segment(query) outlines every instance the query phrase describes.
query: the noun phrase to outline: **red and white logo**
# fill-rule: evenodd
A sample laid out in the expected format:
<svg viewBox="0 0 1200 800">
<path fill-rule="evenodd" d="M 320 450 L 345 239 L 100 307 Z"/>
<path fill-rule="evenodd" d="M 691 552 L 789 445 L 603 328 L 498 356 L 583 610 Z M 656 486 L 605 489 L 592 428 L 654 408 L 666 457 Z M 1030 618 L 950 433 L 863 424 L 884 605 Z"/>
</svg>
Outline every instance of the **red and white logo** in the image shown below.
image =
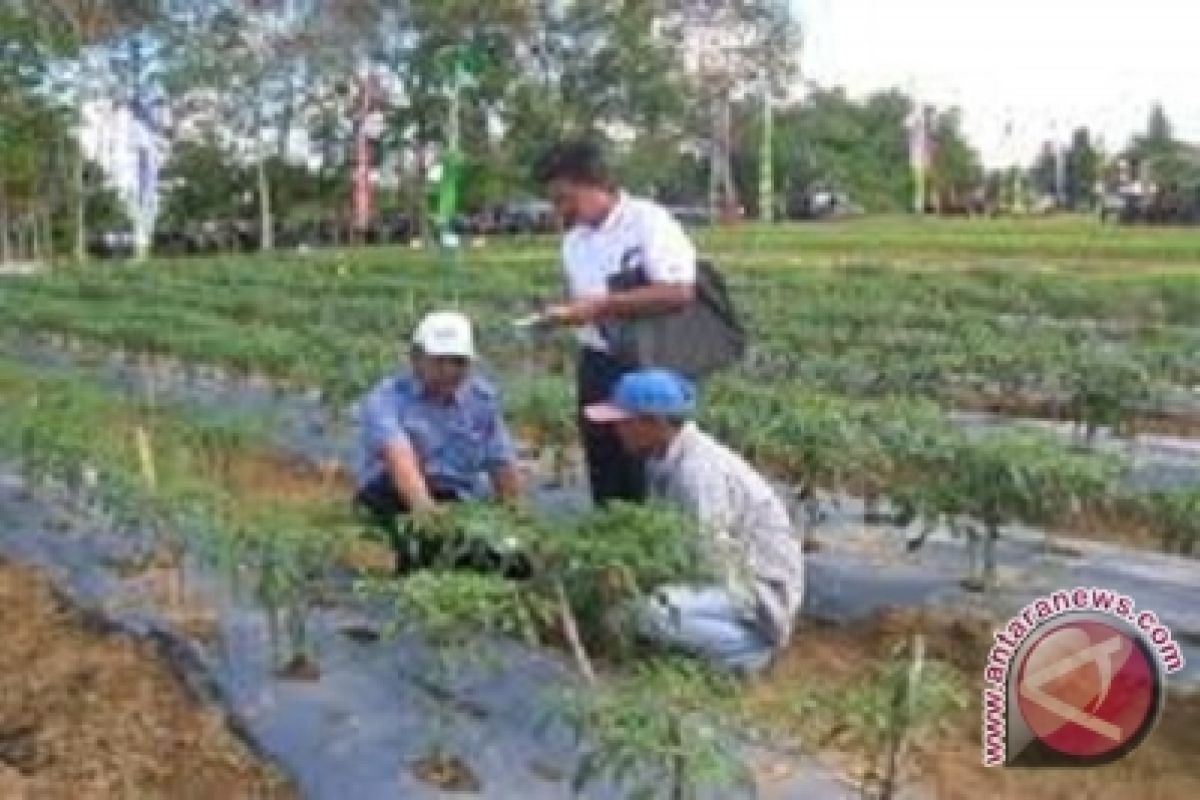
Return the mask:
<svg viewBox="0 0 1200 800">
<path fill-rule="evenodd" d="M 1118 757 L 1140 741 L 1156 721 L 1161 699 L 1160 678 L 1157 662 L 1140 637 L 1117 620 L 1065 620 L 1053 622 L 1029 647 L 1014 674 L 1018 712 L 1035 739 L 1064 758 L 1091 761 Z"/>
<path fill-rule="evenodd" d="M 1076 587 L 1033 600 L 1003 628 L 997 628 L 984 672 L 985 686 L 982 695 L 982 753 L 985 766 L 1068 766 L 1097 765 L 1115 761 L 1136 748 L 1155 726 L 1164 703 L 1166 676 L 1185 668 L 1184 652 L 1153 611 L 1138 608 L 1132 597 L 1097 587 Z"/>
</svg>

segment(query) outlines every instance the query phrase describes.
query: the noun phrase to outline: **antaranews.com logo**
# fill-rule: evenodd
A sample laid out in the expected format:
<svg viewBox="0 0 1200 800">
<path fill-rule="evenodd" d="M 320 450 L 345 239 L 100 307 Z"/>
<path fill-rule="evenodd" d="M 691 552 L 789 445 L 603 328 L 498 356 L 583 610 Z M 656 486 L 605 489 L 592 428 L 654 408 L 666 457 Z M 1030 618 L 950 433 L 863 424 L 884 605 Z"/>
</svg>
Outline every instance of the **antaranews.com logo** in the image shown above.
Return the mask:
<svg viewBox="0 0 1200 800">
<path fill-rule="evenodd" d="M 1183 669 L 1185 661 L 1169 630 L 1151 610 L 1137 611 L 1133 598 L 1106 589 L 1077 587 L 1034 600 L 997 632 L 986 663 L 982 710 L 983 763 L 989 766 L 1085 766 L 1113 762 L 1136 748 L 1156 724 L 1165 697 L 1165 676 Z"/>
</svg>

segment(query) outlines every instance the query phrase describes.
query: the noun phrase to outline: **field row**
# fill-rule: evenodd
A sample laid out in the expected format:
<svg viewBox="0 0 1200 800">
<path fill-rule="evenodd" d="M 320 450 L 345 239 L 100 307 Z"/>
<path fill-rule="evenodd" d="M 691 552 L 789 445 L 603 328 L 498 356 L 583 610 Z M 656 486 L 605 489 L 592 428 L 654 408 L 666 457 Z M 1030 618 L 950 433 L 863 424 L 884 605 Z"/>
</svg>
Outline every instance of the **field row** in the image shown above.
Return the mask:
<svg viewBox="0 0 1200 800">
<path fill-rule="evenodd" d="M 754 337 L 753 352 L 741 374 L 753 380 L 787 379 L 852 396 L 893 394 L 933 396 L 947 406 L 976 407 L 1021 394 L 1032 415 L 1046 410 L 1091 426 L 1124 424 L 1142 415 L 1173 411 L 1200 380 L 1200 280 L 1193 274 L 1117 278 L 1009 271 L 934 274 L 878 268 L 762 272 L 726 269 Z M 452 297 L 477 320 L 487 356 L 500 373 L 547 361 L 561 365 L 570 352 L 566 336 L 533 344 L 517 337 L 507 323 L 553 293 L 558 281 L 547 250 L 543 261 L 472 257 L 464 267 L 450 270 L 423 254 L 371 252 L 355 259 L 339 256 L 275 261 L 240 259 L 67 271 L 9 283 L 0 299 L 0 317 L 11 330 L 66 332 L 113 346 L 154 351 L 263 371 L 323 388 L 341 403 L 355 397 L 394 361 L 403 337 L 422 312 Z"/>
</svg>

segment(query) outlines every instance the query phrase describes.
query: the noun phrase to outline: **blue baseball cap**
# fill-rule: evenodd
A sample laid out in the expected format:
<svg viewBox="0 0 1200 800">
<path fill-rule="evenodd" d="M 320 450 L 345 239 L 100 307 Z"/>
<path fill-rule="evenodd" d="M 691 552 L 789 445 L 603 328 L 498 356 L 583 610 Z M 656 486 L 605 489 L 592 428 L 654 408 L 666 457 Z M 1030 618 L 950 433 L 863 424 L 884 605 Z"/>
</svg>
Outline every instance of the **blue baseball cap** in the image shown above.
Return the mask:
<svg viewBox="0 0 1200 800">
<path fill-rule="evenodd" d="M 610 423 L 641 416 L 687 416 L 694 410 L 696 395 L 694 384 L 676 373 L 660 369 L 646 369 L 624 375 L 616 384 L 608 402 L 587 405 L 584 413 L 588 420 L 598 424 Z"/>
</svg>

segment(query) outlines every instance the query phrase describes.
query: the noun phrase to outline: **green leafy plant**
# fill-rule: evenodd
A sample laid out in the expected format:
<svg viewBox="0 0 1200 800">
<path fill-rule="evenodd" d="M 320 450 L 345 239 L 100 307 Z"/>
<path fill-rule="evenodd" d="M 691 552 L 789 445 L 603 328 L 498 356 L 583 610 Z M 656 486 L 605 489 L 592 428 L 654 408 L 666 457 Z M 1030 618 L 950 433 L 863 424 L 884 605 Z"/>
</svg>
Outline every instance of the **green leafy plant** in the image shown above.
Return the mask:
<svg viewBox="0 0 1200 800">
<path fill-rule="evenodd" d="M 1152 377 L 1146 368 L 1127 354 L 1098 348 L 1080 353 L 1067 380 L 1071 418 L 1083 433 L 1085 441 L 1092 443 L 1101 427 L 1108 426 L 1118 435 L 1131 435 L 1137 432 L 1132 427 L 1138 411 L 1144 411 L 1152 402 L 1154 397 Z"/>
<path fill-rule="evenodd" d="M 285 677 L 312 679 L 319 677 L 319 660 L 308 634 L 308 616 L 330 564 L 335 562 L 346 542 L 357 534 L 357 528 L 335 514 L 314 514 L 313 509 L 278 506 L 256 510 L 252 516 L 239 519 L 235 542 L 241 561 L 250 566 L 256 579 L 255 592 L 267 613 L 269 632 L 279 671 Z M 281 634 L 286 632 L 286 649 Z"/>
<path fill-rule="evenodd" d="M 550 456 L 550 470 L 554 483 L 561 485 L 567 483 L 568 465 L 567 455 L 576 438 L 576 404 L 569 383 L 560 375 L 530 375 L 507 382 L 506 409 L 519 424 L 522 437 L 530 444 L 540 448 Z"/>
<path fill-rule="evenodd" d="M 1136 499 L 1146 517 L 1154 522 L 1162 532 L 1162 547 L 1165 552 L 1189 556 L 1194 554 L 1200 541 L 1200 490 L 1193 487 L 1180 488 L 1151 492 Z"/>
<path fill-rule="evenodd" d="M 711 674 L 692 662 L 660 659 L 637 666 L 627 675 L 588 692 L 559 693 L 551 719 L 563 719 L 576 734 L 576 743 L 584 749 L 571 782 L 577 794 L 604 780 L 617 785 L 630 800 L 696 800 L 702 791 L 729 789 L 744 775 L 739 753 L 720 710 L 734 689 L 727 679 Z"/>
<path fill-rule="evenodd" d="M 488 643 L 494 637 L 506 635 L 521 638 L 534 645 L 554 614 L 554 606 L 503 577 L 460 571 L 438 571 L 426 570 L 399 580 L 372 579 L 361 582 L 359 591 L 368 598 L 386 603 L 392 610 L 393 620 L 384 634 L 392 638 L 405 631 L 419 633 L 431 648 L 430 658 L 423 670 L 436 687 L 429 705 L 432 722 L 426 755 L 411 766 L 418 777 L 445 788 L 478 788 L 478 781 L 463 755 L 452 752 L 448 740 L 454 721 L 454 709 L 450 702 L 452 677 L 467 668 L 499 664 L 488 656 Z"/>
<path fill-rule="evenodd" d="M 1102 456 L 1064 451 L 1053 438 L 1023 430 L 988 435 L 977 441 L 960 443 L 957 447 L 934 453 L 922 471 L 927 478 L 896 493 L 900 503 L 926 519 L 926 533 L 939 521 L 947 521 L 952 532 L 968 540 L 968 575 L 963 586 L 980 592 L 993 586 L 996 578 L 996 544 L 1003 526 L 1016 521 L 1052 522 L 1079 508 L 1084 501 L 1103 496 L 1120 469 L 1119 461 Z M 924 541 L 924 534 L 909 544 L 913 549 Z"/>
<path fill-rule="evenodd" d="M 861 796 L 877 800 L 890 800 L 898 794 L 902 778 L 900 765 L 910 740 L 949 711 L 966 707 L 966 692 L 953 669 L 935 660 L 926 659 L 923 636 L 916 634 L 906 648 L 898 648 L 887 661 L 847 688 L 839 691 L 810 693 L 807 700 L 814 712 L 825 715 L 845 729 L 863 749 L 864 756 Z"/>
</svg>

